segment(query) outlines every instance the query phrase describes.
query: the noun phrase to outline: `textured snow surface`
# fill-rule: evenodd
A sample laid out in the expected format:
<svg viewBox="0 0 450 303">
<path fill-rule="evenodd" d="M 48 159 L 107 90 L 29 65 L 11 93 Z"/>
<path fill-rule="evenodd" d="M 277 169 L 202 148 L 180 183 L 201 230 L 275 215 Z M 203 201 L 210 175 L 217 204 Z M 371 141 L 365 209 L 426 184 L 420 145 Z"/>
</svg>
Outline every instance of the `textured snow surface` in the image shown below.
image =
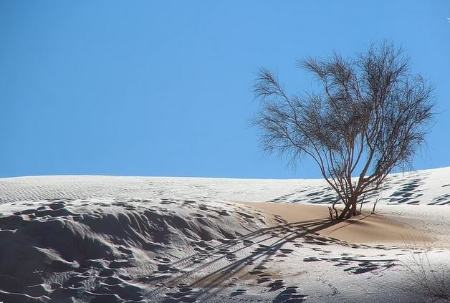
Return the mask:
<svg viewBox="0 0 450 303">
<path fill-rule="evenodd" d="M 84 176 L 41 176 L 35 177 L 0 178 L 0 202 L 7 202 L 63 198 L 72 199 L 81 199 L 99 197 L 123 198 L 127 200 L 131 197 L 145 199 L 164 198 L 189 198 L 199 200 L 205 199 L 209 200 L 243 202 L 263 201 L 297 203 L 330 203 L 335 199 L 335 195 L 323 180 L 315 179 L 281 180 L 257 179 L 184 178 L 148 177 Z M 415 204 L 446 205 L 450 204 L 450 167 L 412 172 L 392 174 L 379 197 L 380 203 L 391 204 Z"/>
<path fill-rule="evenodd" d="M 439 169 L 392 175 L 383 192 L 366 200 L 370 203 L 379 198 L 379 211 L 384 215 L 397 217 L 404 223 L 426 231 L 439 241 L 424 250 L 425 243 L 408 243 L 408 238 L 403 245 L 350 243 L 319 235 L 313 231 L 320 227 L 321 222 L 303 222 L 286 224 L 279 218 L 273 218 L 240 202 L 306 203 L 327 204 L 336 198 L 322 180 L 250 180 L 228 179 L 83 176 L 55 176 L 8 178 L 0 179 L 0 301 L 7 302 L 295 302 L 431 302 L 438 298 L 432 294 L 449 291 L 450 271 L 449 233 L 450 229 L 450 168 Z M 425 288 L 423 281 L 429 281 L 433 288 Z"/>
</svg>

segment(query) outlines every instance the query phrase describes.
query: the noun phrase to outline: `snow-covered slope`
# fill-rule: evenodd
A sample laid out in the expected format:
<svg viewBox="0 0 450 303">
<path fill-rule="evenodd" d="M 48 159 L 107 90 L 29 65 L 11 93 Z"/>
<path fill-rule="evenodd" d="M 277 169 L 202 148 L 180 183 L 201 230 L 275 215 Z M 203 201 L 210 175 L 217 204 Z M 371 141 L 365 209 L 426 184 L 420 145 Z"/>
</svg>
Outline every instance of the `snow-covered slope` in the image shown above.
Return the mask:
<svg viewBox="0 0 450 303">
<path fill-rule="evenodd" d="M 375 243 L 360 241 L 373 228 L 394 228 L 375 232 L 375 239 L 404 239 L 400 237 L 382 237 L 384 233 L 414 230 L 426 235 L 420 239 L 430 239 L 431 250 L 426 253 L 430 267 L 426 270 L 450 270 L 450 245 L 450 168 L 437 169 L 392 175 L 382 192 L 378 195 L 381 215 L 364 217 L 337 226 L 322 215 L 321 205 L 333 201 L 334 195 L 322 180 L 265 180 L 84 176 L 53 176 L 9 178 L 0 179 L 0 301 L 7 302 L 303 302 L 420 302 L 431 295 L 408 279 L 414 276 L 415 254 L 423 243 Z M 279 203 L 280 207 L 286 203 L 318 204 L 317 208 L 285 208 L 284 212 L 317 212 L 318 216 L 310 213 L 298 217 L 275 215 L 251 202 Z M 359 243 L 346 241 L 346 229 L 358 234 Z"/>
<path fill-rule="evenodd" d="M 119 199 L 123 198 L 152 199 L 171 198 L 194 199 L 198 201 L 205 200 L 244 202 L 264 202 L 323 203 L 329 203 L 335 199 L 335 195 L 323 180 L 305 179 L 276 180 L 266 179 L 231 179 L 209 178 L 126 177 L 104 176 L 41 176 L 35 177 L 0 178 L 0 203 L 17 201 L 65 198 L 69 199 L 102 198 L 106 197 Z M 383 191 L 378 195 L 380 203 L 391 204 L 418 204 L 441 205 L 450 204 L 450 167 L 394 174 L 389 177 Z"/>
</svg>

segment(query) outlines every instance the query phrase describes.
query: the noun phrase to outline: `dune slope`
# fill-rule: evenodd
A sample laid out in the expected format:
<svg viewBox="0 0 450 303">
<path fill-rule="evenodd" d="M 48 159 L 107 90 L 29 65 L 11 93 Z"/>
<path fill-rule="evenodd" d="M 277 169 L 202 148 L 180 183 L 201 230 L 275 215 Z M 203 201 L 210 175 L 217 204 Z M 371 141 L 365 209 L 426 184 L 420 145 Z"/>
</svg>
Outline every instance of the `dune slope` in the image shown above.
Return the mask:
<svg viewBox="0 0 450 303">
<path fill-rule="evenodd" d="M 435 295 L 415 282 L 416 255 L 428 259 L 425 274 L 450 270 L 449 232 L 450 228 L 450 168 L 441 169 L 393 175 L 379 198 L 377 215 L 370 215 L 371 204 L 377 197 L 368 197 L 365 214 L 349 221 L 337 223 L 329 220 L 326 204 L 335 199 L 322 180 L 258 180 L 171 178 L 71 176 L 7 178 L 0 180 L 0 301 L 10 302 L 295 302 L 417 302 L 437 299 Z"/>
</svg>

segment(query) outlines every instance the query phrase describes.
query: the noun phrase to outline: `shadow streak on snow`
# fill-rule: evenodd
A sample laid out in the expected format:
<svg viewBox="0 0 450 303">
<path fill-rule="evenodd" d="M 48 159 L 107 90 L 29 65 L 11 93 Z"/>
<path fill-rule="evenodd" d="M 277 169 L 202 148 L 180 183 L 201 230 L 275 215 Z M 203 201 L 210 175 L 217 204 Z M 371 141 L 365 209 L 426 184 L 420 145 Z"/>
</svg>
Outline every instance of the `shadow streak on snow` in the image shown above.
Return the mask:
<svg viewBox="0 0 450 303">
<path fill-rule="evenodd" d="M 276 239 L 271 245 L 261 245 L 248 255 L 238 259 L 196 280 L 189 285 L 185 285 L 181 291 L 169 294 L 163 303 L 178 302 L 186 293 L 185 301 L 189 302 L 193 302 L 197 300 L 204 301 L 216 295 L 223 290 L 223 282 L 238 274 L 251 274 L 251 271 L 244 271 L 245 267 L 259 262 L 254 268 L 261 266 L 273 255 L 277 253 L 287 242 L 293 242 L 299 238 L 304 238 L 311 243 L 322 245 L 334 243 L 338 243 L 342 245 L 349 245 L 348 243 L 337 239 L 321 237 L 317 233 L 340 222 L 328 219 L 313 220 L 284 224 L 273 227 L 260 229 L 249 234 L 230 244 L 221 244 L 214 249 L 226 250 L 230 250 L 234 247 L 241 241 L 249 241 L 256 238 L 264 238 L 254 244 L 267 241 L 276 237 Z M 202 264 L 188 264 L 194 267 L 180 275 L 165 282 L 164 285 L 174 285 L 183 279 L 202 269 L 212 265 L 217 262 L 224 259 L 225 255 Z M 193 258 L 193 255 L 177 261 L 172 264 L 173 266 L 184 262 Z M 286 233 L 281 238 L 273 235 L 277 232 L 281 232 Z M 246 248 L 245 246 L 232 251 L 233 254 Z M 192 293 L 191 290 L 195 288 L 201 289 Z M 284 287 L 283 286 L 273 289 L 274 290 Z"/>
</svg>

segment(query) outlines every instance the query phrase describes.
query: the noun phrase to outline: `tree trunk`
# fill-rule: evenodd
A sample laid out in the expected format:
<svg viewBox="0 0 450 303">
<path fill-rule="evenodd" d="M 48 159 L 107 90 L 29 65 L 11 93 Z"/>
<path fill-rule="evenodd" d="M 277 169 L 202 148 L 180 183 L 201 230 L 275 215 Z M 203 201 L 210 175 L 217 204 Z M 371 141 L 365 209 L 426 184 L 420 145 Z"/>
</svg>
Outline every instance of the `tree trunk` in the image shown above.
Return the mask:
<svg viewBox="0 0 450 303">
<path fill-rule="evenodd" d="M 356 216 L 357 214 L 357 199 L 355 198 L 353 202 L 352 200 L 351 209 L 351 216 Z"/>
<path fill-rule="evenodd" d="M 349 218 L 358 215 L 358 210 L 357 212 L 356 207 L 358 203 L 358 197 L 356 194 L 349 199 L 350 209 L 350 211 L 347 218 Z"/>
<path fill-rule="evenodd" d="M 347 219 L 357 215 L 358 214 L 356 208 L 357 210 L 357 196 L 356 196 L 349 198 L 347 203 L 339 216 L 338 220 L 339 219 Z"/>
<path fill-rule="evenodd" d="M 346 218 L 347 215 L 350 208 L 350 204 L 346 204 L 344 208 L 340 214 L 338 218 L 340 220 Z"/>
</svg>

